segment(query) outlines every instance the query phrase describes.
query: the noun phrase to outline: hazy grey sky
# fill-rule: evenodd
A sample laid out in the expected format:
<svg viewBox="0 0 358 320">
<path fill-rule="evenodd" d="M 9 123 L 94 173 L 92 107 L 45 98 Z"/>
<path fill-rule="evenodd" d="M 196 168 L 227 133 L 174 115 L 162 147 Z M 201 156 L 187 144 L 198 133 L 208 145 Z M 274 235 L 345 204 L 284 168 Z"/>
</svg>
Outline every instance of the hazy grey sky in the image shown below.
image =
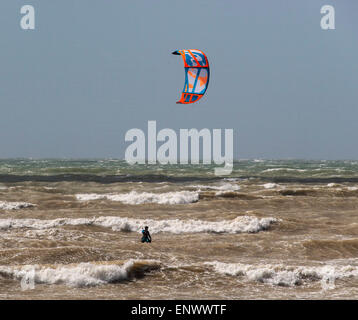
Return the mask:
<svg viewBox="0 0 358 320">
<path fill-rule="evenodd" d="M 147 120 L 156 120 L 158 129 L 167 128 L 233 128 L 235 132 L 235 158 L 289 158 L 358 159 L 358 0 L 259 0 L 231 1 L 227 0 L 175 1 L 162 0 L 100 1 L 76 0 L 0 0 L 1 60 L 0 85 L 0 158 L 15 157 L 123 157 L 126 145 L 124 141 L 125 132 L 133 127 L 146 130 Z M 206 96 L 199 102 L 190 106 L 176 105 L 184 84 L 184 70 L 181 58 L 170 54 L 174 49 L 201 49 L 207 54 L 211 68 L 210 84 Z M 20 28 L 20 7 L 27 4 L 34 5 L 36 12 L 36 31 L 25 31 Z M 325 4 L 334 5 L 336 13 L 336 30 L 323 31 L 320 27 L 320 7 Z"/>
</svg>

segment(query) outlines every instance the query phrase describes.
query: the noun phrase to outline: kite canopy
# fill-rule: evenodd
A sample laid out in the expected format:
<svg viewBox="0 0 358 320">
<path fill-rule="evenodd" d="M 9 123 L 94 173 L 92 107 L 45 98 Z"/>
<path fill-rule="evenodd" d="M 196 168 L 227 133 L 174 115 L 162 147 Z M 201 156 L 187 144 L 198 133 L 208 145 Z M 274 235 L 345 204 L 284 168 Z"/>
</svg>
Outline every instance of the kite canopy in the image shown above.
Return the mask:
<svg viewBox="0 0 358 320">
<path fill-rule="evenodd" d="M 206 56 L 202 51 L 194 49 L 188 50 L 178 50 L 171 53 L 177 55 L 181 55 L 183 59 L 184 63 L 185 73 L 185 81 L 184 88 L 182 93 L 181 98 L 177 103 L 182 104 L 188 104 L 196 102 L 204 95 L 207 89 L 209 82 L 209 77 L 210 73 L 208 60 Z"/>
</svg>

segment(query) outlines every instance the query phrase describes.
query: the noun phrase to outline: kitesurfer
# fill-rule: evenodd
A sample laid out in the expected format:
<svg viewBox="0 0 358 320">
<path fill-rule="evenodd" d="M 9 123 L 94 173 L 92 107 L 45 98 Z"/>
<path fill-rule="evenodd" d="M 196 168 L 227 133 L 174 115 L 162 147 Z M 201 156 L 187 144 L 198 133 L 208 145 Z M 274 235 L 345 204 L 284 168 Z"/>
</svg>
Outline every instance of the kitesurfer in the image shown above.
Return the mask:
<svg viewBox="0 0 358 320">
<path fill-rule="evenodd" d="M 148 226 L 144 226 L 146 227 L 142 230 L 142 235 L 141 242 L 144 243 L 151 243 L 151 236 L 148 230 Z"/>
</svg>

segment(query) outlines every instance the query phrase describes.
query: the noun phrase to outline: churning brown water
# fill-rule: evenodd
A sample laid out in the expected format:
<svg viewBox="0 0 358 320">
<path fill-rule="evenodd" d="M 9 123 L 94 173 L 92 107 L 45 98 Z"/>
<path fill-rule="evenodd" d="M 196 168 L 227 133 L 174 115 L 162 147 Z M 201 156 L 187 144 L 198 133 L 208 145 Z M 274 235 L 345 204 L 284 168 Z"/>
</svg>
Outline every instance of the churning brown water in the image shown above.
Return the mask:
<svg viewBox="0 0 358 320">
<path fill-rule="evenodd" d="M 214 177 L 213 168 L 203 166 L 134 168 L 116 160 L 77 161 L 63 160 L 2 160 L 0 164 L 0 299 L 354 299 L 358 298 L 358 162 L 300 161 L 238 161 L 230 177 Z M 140 231 L 147 224 L 154 240 L 151 244 L 142 244 Z"/>
</svg>

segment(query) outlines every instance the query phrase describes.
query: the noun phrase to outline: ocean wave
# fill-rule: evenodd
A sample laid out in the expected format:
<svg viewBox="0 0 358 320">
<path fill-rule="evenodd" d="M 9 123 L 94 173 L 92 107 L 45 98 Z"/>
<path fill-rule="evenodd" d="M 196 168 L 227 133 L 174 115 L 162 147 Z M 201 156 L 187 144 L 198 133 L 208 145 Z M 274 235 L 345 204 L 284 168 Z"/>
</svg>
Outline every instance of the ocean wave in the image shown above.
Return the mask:
<svg viewBox="0 0 358 320">
<path fill-rule="evenodd" d="M 281 171 L 298 172 L 304 172 L 308 171 L 307 169 L 303 169 L 289 168 L 269 168 L 271 169 L 266 169 L 262 171 L 262 173 L 269 172 Z"/>
<path fill-rule="evenodd" d="M 200 192 L 199 199 L 203 199 L 208 200 L 208 199 L 225 198 L 233 199 L 248 200 L 259 200 L 264 198 L 262 196 L 258 196 L 246 193 L 241 193 L 230 191 L 219 191 L 215 192 L 209 191 L 205 191 L 207 192 Z"/>
<path fill-rule="evenodd" d="M 262 186 L 266 189 L 271 189 L 279 187 L 279 185 L 275 183 L 267 183 L 263 185 Z"/>
<path fill-rule="evenodd" d="M 191 233 L 254 233 L 268 229 L 273 224 L 279 220 L 270 217 L 266 218 L 258 218 L 250 216 L 240 216 L 232 220 L 224 220 L 215 222 L 200 220 L 181 220 L 177 219 L 173 220 L 135 219 L 124 217 L 120 217 L 106 216 L 108 217 L 89 218 L 79 218 L 75 219 L 67 218 L 50 220 L 32 219 L 0 219 L 0 230 L 5 230 L 21 228 L 40 229 L 46 229 L 69 225 L 75 226 L 80 225 L 93 225 L 110 228 L 114 231 L 139 232 L 144 225 L 149 225 L 151 233 L 167 232 L 176 234 Z"/>
<path fill-rule="evenodd" d="M 33 207 L 37 205 L 34 204 L 25 202 L 14 202 L 0 201 L 0 209 L 3 210 L 17 210 L 25 208 Z"/>
<path fill-rule="evenodd" d="M 285 190 L 279 190 L 278 193 L 284 196 L 316 196 L 317 194 L 317 190 L 315 189 L 289 189 Z"/>
<path fill-rule="evenodd" d="M 219 185 L 191 185 L 187 187 L 199 189 L 197 190 L 200 191 L 203 189 L 206 190 L 216 190 L 220 192 L 232 191 L 236 191 L 240 190 L 240 186 L 236 184 L 226 183 Z"/>
<path fill-rule="evenodd" d="M 28 284 L 32 282 L 35 284 L 64 284 L 71 287 L 82 287 L 95 286 L 124 281 L 142 276 L 147 272 L 160 268 L 159 262 L 152 260 L 130 260 L 119 266 L 116 262 L 90 263 L 83 263 L 67 265 L 61 265 L 45 266 L 37 265 L 15 266 L 0 266 L 0 276 L 9 278 L 13 278 L 21 281 L 22 284 L 25 279 Z"/>
<path fill-rule="evenodd" d="M 352 187 L 343 188 L 342 186 L 338 188 L 336 186 L 338 185 L 333 186 L 329 187 L 329 189 L 325 189 L 320 187 L 316 187 L 301 189 L 303 188 L 293 189 L 288 189 L 278 190 L 278 194 L 285 196 L 298 196 L 317 197 L 326 196 L 329 194 L 335 197 L 357 197 L 358 195 L 358 188 Z"/>
<path fill-rule="evenodd" d="M 208 262 L 205 264 L 212 266 L 216 272 L 227 275 L 244 277 L 247 281 L 255 281 L 280 286 L 295 286 L 304 284 L 308 282 L 321 281 L 322 288 L 327 288 L 327 286 L 334 288 L 334 280 L 352 277 L 358 277 L 358 267 L 349 265 L 345 266 L 328 265 L 308 267 L 310 266 L 289 266 L 281 264 L 274 265 L 270 264 L 255 265 L 236 263 L 224 263 L 216 261 L 212 262 Z"/>
<path fill-rule="evenodd" d="M 199 199 L 199 192 L 186 191 L 159 193 L 141 192 L 131 191 L 130 193 L 116 194 L 76 194 L 75 196 L 77 200 L 82 201 L 100 200 L 101 199 L 113 201 L 118 201 L 127 204 L 135 205 L 148 203 L 167 204 L 173 205 L 178 204 L 185 204 L 197 202 Z"/>
<path fill-rule="evenodd" d="M 305 249 L 308 256 L 322 259 L 342 257 L 340 258 L 348 258 L 357 256 L 358 244 L 358 238 L 349 238 L 351 237 L 343 239 L 311 239 L 305 240 L 302 244 Z"/>
<path fill-rule="evenodd" d="M 335 187 L 339 187 L 340 185 L 336 183 L 329 183 L 328 182 L 327 187 L 331 188 Z"/>
<path fill-rule="evenodd" d="M 211 198 L 213 197 L 211 195 L 207 193 L 207 191 L 214 190 L 216 191 L 214 195 L 220 197 L 229 197 L 233 198 L 237 195 L 236 191 L 240 190 L 242 188 L 237 184 L 227 183 L 223 183 L 220 185 L 191 185 L 187 187 L 192 188 L 196 188 L 197 190 L 200 194 L 199 198 L 201 199 L 208 198 L 206 199 Z M 236 179 L 231 179 L 231 181 L 236 181 Z M 226 180 L 229 181 L 229 179 Z"/>
<path fill-rule="evenodd" d="M 358 187 L 354 186 L 350 187 L 347 187 L 347 190 L 350 191 L 357 191 L 358 189 Z"/>
</svg>

